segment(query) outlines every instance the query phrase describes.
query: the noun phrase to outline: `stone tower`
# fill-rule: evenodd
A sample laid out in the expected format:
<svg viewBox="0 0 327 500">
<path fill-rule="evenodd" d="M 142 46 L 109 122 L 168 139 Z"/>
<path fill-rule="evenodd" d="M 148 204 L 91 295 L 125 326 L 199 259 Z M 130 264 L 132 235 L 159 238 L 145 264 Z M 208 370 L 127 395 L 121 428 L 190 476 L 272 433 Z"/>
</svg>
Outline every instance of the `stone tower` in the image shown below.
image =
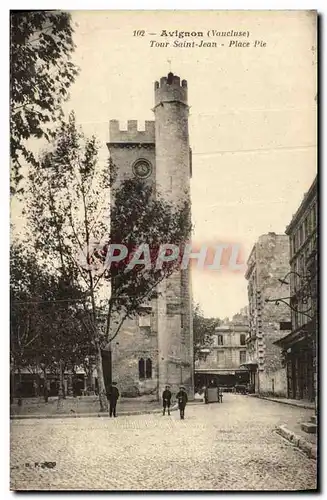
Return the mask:
<svg viewBox="0 0 327 500">
<path fill-rule="evenodd" d="M 113 372 L 124 394 L 155 394 L 160 395 L 165 385 L 170 384 L 174 393 L 182 383 L 186 388 L 191 399 L 194 389 L 193 346 L 192 300 L 190 270 L 177 271 L 159 286 L 160 297 L 153 302 L 148 322 L 143 317 L 125 322 L 119 334 L 119 346 L 113 349 Z M 108 145 L 111 158 L 118 170 L 114 188 L 118 187 L 121 181 L 136 174 L 146 182 L 154 183 L 156 188 L 166 199 L 174 203 L 190 198 L 191 156 L 189 144 L 188 119 L 187 82 L 169 72 L 168 77 L 162 77 L 159 82 L 155 82 L 155 104 L 154 109 L 155 121 L 145 121 L 145 130 L 139 132 L 136 121 L 128 121 L 127 130 L 120 130 L 118 121 L 114 120 L 110 121 L 110 141 Z M 145 376 L 140 372 L 140 363 L 151 361 L 152 373 Z"/>
<path fill-rule="evenodd" d="M 155 142 L 156 164 L 156 184 L 159 191 L 169 200 L 176 203 L 181 200 L 190 198 L 190 154 L 188 124 L 189 110 L 187 96 L 187 83 L 184 79 L 181 83 L 179 77 L 169 73 L 167 77 L 162 77 L 159 82 L 155 82 Z M 175 387 L 181 382 L 191 391 L 193 387 L 193 334 L 191 315 L 191 299 L 189 270 L 177 272 L 161 285 L 161 295 L 158 300 L 158 342 L 161 371 L 159 369 L 159 389 L 161 390 L 167 381 Z"/>
</svg>

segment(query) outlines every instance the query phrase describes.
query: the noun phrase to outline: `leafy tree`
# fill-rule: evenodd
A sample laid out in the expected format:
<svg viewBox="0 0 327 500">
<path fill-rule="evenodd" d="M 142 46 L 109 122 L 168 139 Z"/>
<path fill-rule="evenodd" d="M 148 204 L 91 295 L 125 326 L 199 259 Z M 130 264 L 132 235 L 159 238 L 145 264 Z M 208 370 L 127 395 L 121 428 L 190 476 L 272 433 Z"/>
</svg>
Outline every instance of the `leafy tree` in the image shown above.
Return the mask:
<svg viewBox="0 0 327 500">
<path fill-rule="evenodd" d="M 21 384 L 21 369 L 25 367 L 36 366 L 36 362 L 41 354 L 40 349 L 41 341 L 43 350 L 46 351 L 49 357 L 47 365 L 51 363 L 52 359 L 46 340 L 48 328 L 44 329 L 45 324 L 41 324 L 45 317 L 45 306 L 48 300 L 52 300 L 52 288 L 48 277 L 44 271 L 38 266 L 32 253 L 26 250 L 21 243 L 14 242 L 11 247 L 10 264 L 10 287 L 11 309 L 10 327 L 11 339 L 11 365 L 13 378 L 16 369 L 19 377 L 19 384 Z M 15 388 L 13 384 L 12 391 L 13 396 Z"/>
<path fill-rule="evenodd" d="M 75 48 L 72 37 L 73 31 L 70 13 L 55 11 L 10 11 L 10 107 L 11 113 L 10 118 L 12 174 L 11 178 L 12 192 L 16 192 L 18 185 L 22 178 L 20 167 L 22 159 L 29 163 L 37 164 L 34 153 L 28 148 L 26 141 L 31 138 L 44 138 L 49 140 L 52 135 L 52 125 L 61 117 L 62 111 L 61 106 L 68 96 L 68 89 L 74 81 L 77 74 L 77 68 L 71 61 L 71 55 Z"/>
<path fill-rule="evenodd" d="M 12 377 L 17 369 L 20 384 L 21 382 L 21 368 L 27 368 L 38 374 L 38 369 L 42 368 L 45 391 L 44 396 L 47 401 L 46 381 L 49 370 L 59 373 L 61 380 L 59 394 L 59 399 L 63 398 L 63 374 L 66 367 L 83 363 L 85 356 L 92 354 L 92 346 L 89 338 L 82 326 L 83 312 L 79 310 L 76 304 L 81 296 L 80 290 L 54 273 L 50 273 L 46 266 L 37 261 L 36 256 L 21 243 L 13 242 L 11 249 L 11 259 L 10 263 L 11 271 L 10 280 L 11 302 L 11 345 Z M 67 294 L 76 299 L 72 306 L 66 300 Z M 14 393 L 14 386 L 12 386 L 12 396 Z"/>
<path fill-rule="evenodd" d="M 89 332 L 83 326 L 84 311 L 80 309 L 80 299 L 84 300 L 84 295 L 80 289 L 74 282 L 71 275 L 66 274 L 63 279 L 60 275 L 56 277 L 56 281 L 54 287 L 54 298 L 49 307 L 51 313 L 46 318 L 48 322 L 47 327 L 51 326 L 51 330 L 52 344 L 50 348 L 53 359 L 52 366 L 54 370 L 59 376 L 58 407 L 61 406 L 61 402 L 66 396 L 64 389 L 64 373 L 68 369 L 74 373 L 76 366 L 84 365 L 84 359 L 88 356 L 94 354 L 94 349 Z"/>
<path fill-rule="evenodd" d="M 149 185 L 136 178 L 124 181 L 114 193 L 115 201 L 109 213 L 109 191 L 115 176 L 115 167 L 111 164 L 101 166 L 98 161 L 98 146 L 95 137 L 87 138 L 77 126 L 72 113 L 67 123 L 63 123 L 57 134 L 53 149 L 47 152 L 42 159 L 41 169 L 32 168 L 29 178 L 29 196 L 27 200 L 27 214 L 37 250 L 41 258 L 57 267 L 59 273 L 65 274 L 67 268 L 71 269 L 85 295 L 82 305 L 85 313 L 83 324 L 90 334 L 95 347 L 101 411 L 107 410 L 101 352 L 118 334 L 125 319 L 142 313 L 144 305 L 157 297 L 157 285 L 174 271 L 179 265 L 178 261 L 171 261 L 158 270 L 154 265 L 160 244 L 171 243 L 182 246 L 190 232 L 189 202 L 186 200 L 175 206 L 168 203 Z M 150 246 L 152 262 L 149 270 L 142 264 L 125 273 L 129 256 L 119 265 L 107 269 L 103 265 L 110 244 L 125 244 L 132 254 L 136 247 L 146 242 Z M 111 215 L 111 228 L 108 222 Z M 96 250 L 94 242 L 98 243 Z M 104 319 L 105 325 L 101 327 Z"/>
<path fill-rule="evenodd" d="M 221 320 L 217 318 L 206 318 L 203 313 L 198 303 L 193 306 L 193 322 L 194 344 L 194 359 L 199 360 L 206 359 L 207 353 L 202 351 L 203 348 L 210 347 L 213 342 L 213 336 L 217 327 L 221 325 Z"/>
</svg>

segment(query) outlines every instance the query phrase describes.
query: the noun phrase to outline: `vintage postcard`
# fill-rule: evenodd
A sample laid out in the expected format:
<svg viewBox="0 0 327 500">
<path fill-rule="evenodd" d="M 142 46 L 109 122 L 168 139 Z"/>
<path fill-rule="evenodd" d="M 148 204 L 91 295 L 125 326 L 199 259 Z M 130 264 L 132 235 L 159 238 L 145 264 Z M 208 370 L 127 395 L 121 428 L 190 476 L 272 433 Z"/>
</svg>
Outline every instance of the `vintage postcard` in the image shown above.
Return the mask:
<svg viewBox="0 0 327 500">
<path fill-rule="evenodd" d="M 314 491 L 318 489 L 317 462 L 319 400 L 317 340 L 318 336 L 317 39 L 317 12 L 312 10 L 258 11 L 10 11 L 11 114 L 10 375 L 11 445 L 10 490 L 199 491 Z"/>
</svg>

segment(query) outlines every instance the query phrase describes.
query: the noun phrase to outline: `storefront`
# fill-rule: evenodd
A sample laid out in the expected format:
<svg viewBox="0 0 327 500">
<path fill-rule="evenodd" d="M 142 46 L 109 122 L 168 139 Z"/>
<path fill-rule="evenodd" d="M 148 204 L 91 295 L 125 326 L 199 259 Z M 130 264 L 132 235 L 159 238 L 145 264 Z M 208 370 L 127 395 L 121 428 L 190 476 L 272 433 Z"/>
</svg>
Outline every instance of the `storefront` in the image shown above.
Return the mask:
<svg viewBox="0 0 327 500">
<path fill-rule="evenodd" d="M 48 373 L 45 381 L 43 372 L 40 370 L 39 372 L 31 373 L 26 369 L 22 369 L 19 374 L 17 370 L 11 377 L 11 389 L 13 397 L 18 397 L 18 393 L 23 398 L 27 398 L 40 397 L 44 395 L 46 384 L 47 394 L 50 397 L 57 397 L 59 392 L 59 386 L 60 380 L 58 374 Z M 87 377 L 83 369 L 78 368 L 74 373 L 68 371 L 64 373 L 63 387 L 65 395 L 72 396 L 81 396 L 90 393 L 96 393 L 96 379 L 93 372 Z"/>
<path fill-rule="evenodd" d="M 249 384 L 249 373 L 246 369 L 230 370 L 221 370 L 207 369 L 209 370 L 201 369 L 195 371 L 195 386 L 196 390 L 200 390 L 204 387 L 219 387 L 223 390 L 228 391 L 232 391 L 237 384 Z"/>
<path fill-rule="evenodd" d="M 259 391 L 259 384 L 258 367 L 258 363 L 254 361 L 249 361 L 251 362 L 243 363 L 240 368 L 244 368 L 248 373 L 248 377 L 249 391 L 253 393 L 258 393 Z"/>
<path fill-rule="evenodd" d="M 289 335 L 274 343 L 282 348 L 285 361 L 287 376 L 287 397 L 291 399 L 307 400 L 311 402 L 315 401 L 315 377 L 316 369 L 315 336 L 309 324 L 289 334 Z"/>
</svg>

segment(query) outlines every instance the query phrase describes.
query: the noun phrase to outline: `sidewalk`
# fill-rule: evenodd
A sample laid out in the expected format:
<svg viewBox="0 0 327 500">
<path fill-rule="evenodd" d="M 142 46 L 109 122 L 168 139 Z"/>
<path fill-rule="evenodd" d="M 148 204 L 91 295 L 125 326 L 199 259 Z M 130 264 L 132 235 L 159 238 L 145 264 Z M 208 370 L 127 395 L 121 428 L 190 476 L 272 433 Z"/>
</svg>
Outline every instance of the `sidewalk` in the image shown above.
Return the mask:
<svg viewBox="0 0 327 500">
<path fill-rule="evenodd" d="M 22 419 L 47 419 L 51 418 L 58 419 L 66 418 L 109 417 L 108 412 L 99 412 L 99 399 L 95 396 L 85 396 L 76 398 L 68 397 L 60 402 L 62 407 L 58 408 L 58 397 L 50 398 L 47 404 L 40 398 L 27 399 L 23 400 L 23 404 L 20 408 L 16 402 L 10 406 L 10 418 L 15 420 Z M 142 398 L 123 398 L 118 401 L 117 408 L 117 415 L 124 416 L 157 413 L 162 413 L 161 401 L 150 401 Z M 203 403 L 195 401 L 189 401 L 189 405 L 198 405 Z M 172 404 L 171 411 L 177 410 L 177 404 Z"/>
<path fill-rule="evenodd" d="M 17 401 L 10 406 L 11 419 L 42 418 L 71 418 L 91 416 L 107 416 L 108 412 L 101 413 L 100 410 L 99 398 L 96 396 L 84 396 L 80 397 L 68 397 L 60 402 L 60 406 L 58 406 L 58 397 L 49 398 L 47 403 L 41 398 L 24 399 L 21 407 L 18 406 Z M 155 400 L 149 401 L 142 398 L 122 398 L 118 401 L 117 408 L 117 413 L 121 414 L 133 414 L 146 413 L 154 411 L 161 411 L 161 407 L 159 402 Z"/>
<path fill-rule="evenodd" d="M 259 394 L 248 394 L 248 396 L 266 400 L 278 403 L 285 404 L 302 408 L 310 409 L 315 410 L 315 403 L 304 400 L 298 400 L 283 398 L 277 398 L 265 396 L 263 396 Z"/>
<path fill-rule="evenodd" d="M 303 431 L 300 424 L 292 424 L 288 423 L 287 425 L 281 425 L 276 428 L 276 432 L 300 449 L 310 458 L 317 459 L 318 450 L 317 449 L 317 434 L 310 434 Z"/>
<path fill-rule="evenodd" d="M 276 432 L 296 447 L 300 449 L 310 458 L 317 459 L 317 435 L 304 432 L 301 428 L 301 422 L 296 420 L 289 420 L 287 424 L 283 424 L 276 427 Z M 304 400 L 296 400 L 284 398 L 265 397 L 258 394 L 249 394 L 249 396 L 264 400 L 287 405 L 299 408 L 308 409 L 314 412 L 315 408 L 315 404 Z"/>
</svg>

